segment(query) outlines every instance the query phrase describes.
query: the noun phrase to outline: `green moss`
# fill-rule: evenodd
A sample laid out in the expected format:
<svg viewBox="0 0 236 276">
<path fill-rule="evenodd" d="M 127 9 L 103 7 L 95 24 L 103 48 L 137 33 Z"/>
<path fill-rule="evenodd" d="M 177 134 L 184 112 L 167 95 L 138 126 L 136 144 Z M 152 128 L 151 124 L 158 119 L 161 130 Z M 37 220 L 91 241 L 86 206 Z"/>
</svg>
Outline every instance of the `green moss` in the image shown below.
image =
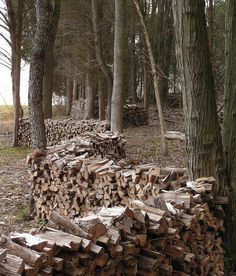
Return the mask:
<svg viewBox="0 0 236 276">
<path fill-rule="evenodd" d="M 24 206 L 17 212 L 16 217 L 16 219 L 19 221 L 25 221 L 30 220 L 30 215 L 29 206 Z"/>
</svg>

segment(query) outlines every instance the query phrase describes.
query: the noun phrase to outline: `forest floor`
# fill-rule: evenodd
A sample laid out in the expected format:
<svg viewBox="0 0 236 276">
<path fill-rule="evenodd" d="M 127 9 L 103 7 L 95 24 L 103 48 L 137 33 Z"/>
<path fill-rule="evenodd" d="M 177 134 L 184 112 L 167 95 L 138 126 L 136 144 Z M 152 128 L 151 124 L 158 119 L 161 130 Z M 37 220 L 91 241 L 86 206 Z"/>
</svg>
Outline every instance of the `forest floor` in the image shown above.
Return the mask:
<svg viewBox="0 0 236 276">
<path fill-rule="evenodd" d="M 25 163 L 25 158 L 30 151 L 30 148 L 11 148 L 11 142 L 12 136 L 11 134 L 12 122 L 7 119 L 3 120 L 1 115 L 0 120 L 0 233 L 7 233 L 14 231 L 25 231 L 30 229 L 39 227 L 42 221 L 38 220 L 31 220 L 29 214 L 29 176 L 27 167 Z M 186 155 L 184 143 L 179 141 L 168 141 L 169 155 L 165 158 L 161 153 L 160 130 L 157 113 L 155 107 L 150 107 L 149 125 L 145 126 L 130 128 L 124 130 L 124 134 L 127 141 L 126 147 L 127 159 L 135 159 L 139 160 L 143 163 L 148 163 L 153 162 L 157 164 L 161 167 L 186 167 Z M 183 115 L 181 109 L 166 109 L 164 113 L 167 130 L 183 131 Z"/>
</svg>

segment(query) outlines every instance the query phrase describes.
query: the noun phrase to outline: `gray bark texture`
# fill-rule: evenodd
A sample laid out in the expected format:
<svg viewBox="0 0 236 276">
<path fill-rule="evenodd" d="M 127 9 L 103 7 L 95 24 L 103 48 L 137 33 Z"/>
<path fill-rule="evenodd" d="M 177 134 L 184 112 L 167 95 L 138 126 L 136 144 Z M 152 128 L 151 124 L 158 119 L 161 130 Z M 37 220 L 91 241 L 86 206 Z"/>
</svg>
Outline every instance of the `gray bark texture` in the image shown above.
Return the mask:
<svg viewBox="0 0 236 276">
<path fill-rule="evenodd" d="M 88 119 L 92 119 L 94 116 L 94 96 L 93 81 L 92 74 L 89 70 L 87 73 L 86 82 L 86 114 L 86 118 Z"/>
<path fill-rule="evenodd" d="M 93 23 L 94 35 L 95 50 L 96 58 L 101 70 L 104 75 L 106 81 L 107 91 L 107 118 L 110 122 L 111 116 L 111 105 L 112 89 L 113 83 L 112 74 L 110 69 L 106 63 L 105 63 L 102 49 L 101 38 L 99 9 L 99 4 L 102 3 L 98 0 L 91 0 L 92 8 L 92 19 Z"/>
<path fill-rule="evenodd" d="M 52 100 L 53 90 L 54 68 L 55 63 L 54 58 L 54 46 L 58 27 L 60 14 L 61 6 L 61 0 L 55 0 L 54 9 L 51 4 L 51 6 L 50 11 L 51 9 L 50 21 L 51 19 L 50 25 L 50 29 L 48 41 L 47 46 L 45 53 L 44 75 L 43 90 L 43 104 L 44 118 L 52 118 Z"/>
<path fill-rule="evenodd" d="M 72 104 L 73 98 L 73 83 L 68 77 L 67 81 L 66 90 L 67 97 L 66 106 L 66 115 L 69 116 L 70 116 Z"/>
<path fill-rule="evenodd" d="M 37 0 L 36 5 L 37 25 L 35 35 L 33 41 L 32 57 L 30 64 L 29 89 L 28 97 L 29 107 L 29 117 L 31 129 L 32 145 L 33 148 L 37 148 L 43 150 L 46 148 L 46 138 L 44 121 L 42 101 L 43 95 L 43 86 L 44 64 L 45 53 L 47 45 L 48 39 L 49 28 L 50 24 L 49 20 L 50 4 L 49 0 Z"/>
<path fill-rule="evenodd" d="M 177 57 L 182 80 L 183 102 L 185 118 L 185 122 L 188 162 L 188 166 L 191 179 L 195 179 L 201 176 L 215 176 L 219 185 L 223 176 L 222 159 L 222 144 L 219 124 L 217 118 L 216 104 L 213 79 L 209 53 L 209 48 L 207 36 L 205 13 L 205 0 L 173 0 L 174 25 L 176 31 Z"/>
<path fill-rule="evenodd" d="M 115 27 L 114 50 L 114 70 L 112 98 L 111 109 L 111 130 L 114 132 L 118 131 L 119 132 L 123 132 L 123 107 L 124 85 L 124 75 L 125 65 L 124 61 L 125 57 L 125 0 L 115 0 Z"/>
<path fill-rule="evenodd" d="M 21 50 L 22 28 L 22 17 L 24 4 L 24 0 L 18 0 L 17 7 L 17 11 L 15 14 L 12 3 L 12 0 L 6 0 L 6 4 L 8 17 L 8 24 L 10 36 L 11 46 L 11 70 L 12 82 L 13 104 L 13 112 L 14 116 L 13 125 L 13 146 L 18 146 L 18 138 L 19 122 L 19 118 L 23 116 L 21 116 L 21 110 L 22 110 L 20 102 L 20 86 L 21 64 Z"/>
<path fill-rule="evenodd" d="M 226 230 L 227 228 L 229 242 L 235 257 L 236 253 L 235 247 L 236 235 L 236 168 L 236 121 L 235 117 L 236 99 L 236 1 L 232 0 L 228 0 L 226 3 L 226 48 L 226 54 L 225 52 L 226 60 L 225 83 L 224 117 L 223 134 L 223 139 L 224 153 L 226 169 L 226 178 L 228 186 L 231 186 L 231 190 L 229 194 L 228 193 L 230 203 L 227 212 L 227 223 Z"/>
</svg>

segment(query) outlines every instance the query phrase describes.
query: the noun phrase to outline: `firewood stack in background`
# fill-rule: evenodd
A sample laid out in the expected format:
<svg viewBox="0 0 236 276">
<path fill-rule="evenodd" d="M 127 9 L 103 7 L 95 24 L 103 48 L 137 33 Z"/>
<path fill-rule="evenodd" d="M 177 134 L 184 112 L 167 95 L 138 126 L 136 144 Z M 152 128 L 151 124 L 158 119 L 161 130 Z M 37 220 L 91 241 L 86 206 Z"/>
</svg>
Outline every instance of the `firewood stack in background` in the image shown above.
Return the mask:
<svg viewBox="0 0 236 276">
<path fill-rule="evenodd" d="M 86 113 L 87 107 L 87 99 L 80 98 L 79 100 L 73 102 L 72 104 L 71 113 L 70 115 L 73 120 L 84 120 L 88 118 L 86 118 L 87 114 L 87 111 Z M 94 99 L 94 104 L 93 108 L 94 118 L 98 119 L 99 117 L 99 108 L 98 97 L 96 97 L 95 101 Z"/>
<path fill-rule="evenodd" d="M 134 104 L 125 104 L 123 107 L 123 123 L 125 128 L 132 127 L 136 127 L 149 124 L 148 118 L 148 114 L 144 107 L 140 105 Z M 80 100 L 73 102 L 71 113 L 71 118 L 74 120 L 85 120 L 86 118 L 86 100 L 84 99 L 80 99 Z M 94 118 L 98 119 L 98 101 L 95 101 L 94 110 Z"/>
<path fill-rule="evenodd" d="M 129 127 L 136 127 L 146 125 L 149 125 L 148 114 L 144 107 L 139 105 L 133 104 L 125 104 L 123 108 L 123 119 L 124 127 L 128 128 Z"/>
<path fill-rule="evenodd" d="M 107 121 L 85 120 L 79 121 L 75 121 L 71 119 L 58 120 L 46 119 L 45 122 L 47 145 L 50 146 L 59 144 L 63 140 L 67 140 L 78 136 L 85 133 L 90 132 L 95 134 L 98 133 L 102 133 L 107 131 L 110 129 L 110 125 Z M 28 119 L 21 119 L 19 125 L 19 146 L 25 145 L 29 146 L 31 145 L 30 126 Z"/>
</svg>

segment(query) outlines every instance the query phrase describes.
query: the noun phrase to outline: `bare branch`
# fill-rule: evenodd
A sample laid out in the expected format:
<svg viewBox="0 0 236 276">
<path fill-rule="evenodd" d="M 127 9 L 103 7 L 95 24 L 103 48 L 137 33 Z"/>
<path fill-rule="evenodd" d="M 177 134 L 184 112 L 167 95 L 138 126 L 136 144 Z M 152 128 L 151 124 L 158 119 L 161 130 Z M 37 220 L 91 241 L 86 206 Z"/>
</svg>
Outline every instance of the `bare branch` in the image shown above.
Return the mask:
<svg viewBox="0 0 236 276">
<path fill-rule="evenodd" d="M 8 32 L 9 32 L 9 28 L 1 24 L 0 23 L 0 27 L 4 29 Z"/>
<path fill-rule="evenodd" d="M 0 36 L 8 43 L 11 48 L 12 48 L 12 45 L 9 39 L 6 38 L 4 34 L 0 33 Z"/>
<path fill-rule="evenodd" d="M 7 63 L 6 61 L 1 58 L 0 59 L 0 64 L 11 70 L 12 70 L 12 68 L 11 64 Z"/>
<path fill-rule="evenodd" d="M 8 24 L 9 26 L 9 22 L 6 15 L 1 11 L 0 12 L 0 16 L 1 14 L 4 19 L 4 20 L 2 18 L 2 22 L 3 20 L 7 26 Z"/>
<path fill-rule="evenodd" d="M 0 51 L 0 55 L 2 55 L 4 57 L 11 63 L 11 58 L 10 58 L 4 53 Z"/>
<path fill-rule="evenodd" d="M 10 57 L 11 57 L 11 55 L 7 50 L 2 47 L 0 47 L 0 50 Z"/>
</svg>

